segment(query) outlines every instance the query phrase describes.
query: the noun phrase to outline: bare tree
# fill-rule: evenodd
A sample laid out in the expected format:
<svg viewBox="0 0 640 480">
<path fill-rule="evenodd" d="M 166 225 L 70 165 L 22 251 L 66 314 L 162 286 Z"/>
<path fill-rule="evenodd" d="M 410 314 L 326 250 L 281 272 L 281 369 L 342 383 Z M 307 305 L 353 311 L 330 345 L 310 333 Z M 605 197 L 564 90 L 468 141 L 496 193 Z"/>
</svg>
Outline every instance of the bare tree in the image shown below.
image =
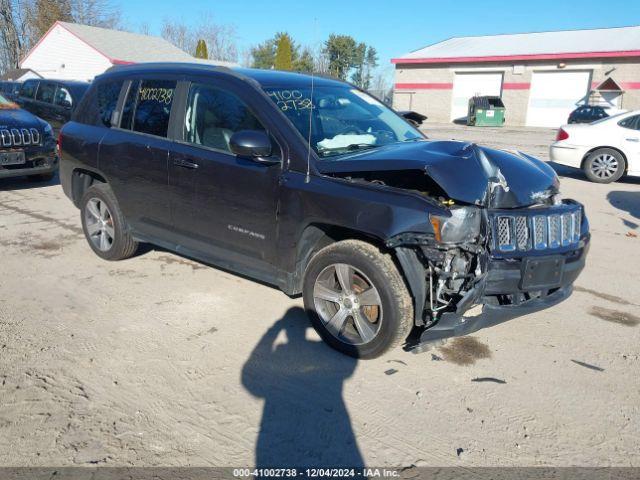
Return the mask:
<svg viewBox="0 0 640 480">
<path fill-rule="evenodd" d="M 233 61 L 237 61 L 238 56 L 238 52 L 236 44 L 236 32 L 234 26 L 215 23 L 211 14 L 206 13 L 200 16 L 200 22 L 194 26 L 190 26 L 180 21 L 165 18 L 161 30 L 161 36 L 179 48 L 188 53 L 194 55 L 198 40 L 204 40 L 208 46 L 209 58 L 214 60 Z"/>
<path fill-rule="evenodd" d="M 74 22 L 86 25 L 108 28 L 117 28 L 121 26 L 121 13 L 119 8 L 110 0 L 71 0 L 71 13 Z"/>
<path fill-rule="evenodd" d="M 17 68 L 22 56 L 30 46 L 29 41 L 27 23 L 24 15 L 27 10 L 23 2 L 19 0 L 0 0 L 0 69 L 3 71 L 13 68 Z"/>
<path fill-rule="evenodd" d="M 216 60 L 229 61 L 235 62 L 238 58 L 238 51 L 236 43 L 237 37 L 235 26 L 215 23 L 213 16 L 209 13 L 203 14 L 195 33 L 196 38 L 202 39 L 207 43 L 209 55 L 209 58 Z"/>
</svg>

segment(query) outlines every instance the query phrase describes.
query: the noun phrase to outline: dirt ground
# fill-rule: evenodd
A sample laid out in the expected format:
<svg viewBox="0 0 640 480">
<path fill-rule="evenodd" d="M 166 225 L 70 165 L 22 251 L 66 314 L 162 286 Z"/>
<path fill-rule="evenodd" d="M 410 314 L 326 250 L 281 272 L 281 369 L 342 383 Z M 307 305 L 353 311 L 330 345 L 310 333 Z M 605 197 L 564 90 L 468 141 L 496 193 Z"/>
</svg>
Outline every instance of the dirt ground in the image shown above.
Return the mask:
<svg viewBox="0 0 640 480">
<path fill-rule="evenodd" d="M 132 260 L 107 264 L 93 254 L 82 236 L 79 215 L 56 182 L 40 186 L 19 178 L 0 182 L 0 466 L 134 465 L 138 466 L 365 465 L 376 466 L 639 466 L 640 410 L 640 179 L 627 179 L 607 187 L 588 183 L 579 172 L 559 168 L 564 194 L 585 202 L 594 238 L 587 266 L 572 297 L 557 307 L 461 338 L 418 356 L 396 350 L 377 360 L 356 362 L 325 347 L 309 326 L 298 299 L 291 299 L 274 289 L 161 250 L 148 249 Z M 554 134 L 551 130 L 483 129 L 429 125 L 425 129 L 432 138 L 455 138 L 513 147 L 544 157 Z"/>
</svg>

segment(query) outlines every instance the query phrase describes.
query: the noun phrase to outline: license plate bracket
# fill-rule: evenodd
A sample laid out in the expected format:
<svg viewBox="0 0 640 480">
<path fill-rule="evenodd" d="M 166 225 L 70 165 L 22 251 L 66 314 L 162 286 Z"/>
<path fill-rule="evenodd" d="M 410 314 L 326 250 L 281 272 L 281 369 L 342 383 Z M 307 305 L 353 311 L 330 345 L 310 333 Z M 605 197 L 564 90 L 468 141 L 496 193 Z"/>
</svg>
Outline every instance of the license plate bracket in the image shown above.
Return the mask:
<svg viewBox="0 0 640 480">
<path fill-rule="evenodd" d="M 0 152 L 0 166 L 19 165 L 25 164 L 26 160 L 24 151 L 11 151 L 9 152 Z"/>
<path fill-rule="evenodd" d="M 564 256 L 557 256 L 537 257 L 530 257 L 524 259 L 521 272 L 521 290 L 537 290 L 555 288 L 561 286 L 565 261 Z"/>
</svg>

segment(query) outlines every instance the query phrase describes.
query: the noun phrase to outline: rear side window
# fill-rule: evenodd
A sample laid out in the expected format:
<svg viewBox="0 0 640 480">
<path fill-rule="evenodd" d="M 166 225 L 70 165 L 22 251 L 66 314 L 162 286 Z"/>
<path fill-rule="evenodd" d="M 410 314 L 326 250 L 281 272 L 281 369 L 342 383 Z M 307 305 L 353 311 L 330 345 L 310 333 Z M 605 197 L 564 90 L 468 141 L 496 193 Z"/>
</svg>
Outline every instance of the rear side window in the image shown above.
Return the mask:
<svg viewBox="0 0 640 480">
<path fill-rule="evenodd" d="M 624 128 L 636 130 L 640 130 L 640 115 L 637 115 L 629 117 L 621 121 L 617 124 Z"/>
<path fill-rule="evenodd" d="M 103 125 L 110 128 L 113 113 L 116 109 L 118 100 L 124 81 L 113 81 L 109 82 L 104 82 L 98 85 L 96 89 L 96 105 L 99 124 Z"/>
<path fill-rule="evenodd" d="M 95 84 L 80 101 L 73 116 L 74 121 L 89 125 L 111 127 L 112 114 L 116 109 L 118 100 L 124 81 L 122 80 L 107 80 Z"/>
<path fill-rule="evenodd" d="M 229 140 L 234 133 L 240 130 L 265 130 L 264 128 L 243 101 L 230 92 L 214 87 L 203 85 L 193 85 L 190 90 L 185 121 L 184 132 L 185 141 L 194 144 L 225 151 L 230 152 Z"/>
<path fill-rule="evenodd" d="M 37 91 L 36 96 L 36 100 L 47 103 L 53 103 L 55 93 L 56 89 L 56 85 L 51 83 L 41 83 L 41 84 Z"/>
<path fill-rule="evenodd" d="M 34 99 L 32 98 L 34 98 L 37 87 L 37 81 L 25 81 L 21 87 L 19 96 L 21 97 Z"/>
<path fill-rule="evenodd" d="M 173 102 L 177 81 L 155 80 L 142 80 L 135 95 L 135 110 L 133 113 L 133 121 L 132 130 L 143 133 L 161 137 L 167 137 L 171 108 Z"/>
<path fill-rule="evenodd" d="M 71 108 L 73 103 L 71 95 L 69 91 L 64 87 L 59 87 L 55 95 L 55 99 L 54 103 L 59 106 L 67 108 Z"/>
</svg>

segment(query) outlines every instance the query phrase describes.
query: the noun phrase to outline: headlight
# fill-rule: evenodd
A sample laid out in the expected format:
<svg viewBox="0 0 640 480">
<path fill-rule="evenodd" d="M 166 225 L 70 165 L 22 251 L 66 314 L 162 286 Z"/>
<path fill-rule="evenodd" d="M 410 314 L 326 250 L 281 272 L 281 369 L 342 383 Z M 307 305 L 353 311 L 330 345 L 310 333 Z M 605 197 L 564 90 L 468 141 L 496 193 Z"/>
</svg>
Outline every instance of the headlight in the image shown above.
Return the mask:
<svg viewBox="0 0 640 480">
<path fill-rule="evenodd" d="M 44 136 L 47 137 L 53 137 L 53 130 L 50 124 L 46 123 L 44 129 Z"/>
<path fill-rule="evenodd" d="M 435 238 L 438 242 L 447 243 L 460 243 L 473 241 L 479 236 L 481 221 L 481 214 L 479 209 L 475 207 L 462 207 L 450 209 L 451 217 L 430 214 L 430 222 L 434 229 Z"/>
</svg>

